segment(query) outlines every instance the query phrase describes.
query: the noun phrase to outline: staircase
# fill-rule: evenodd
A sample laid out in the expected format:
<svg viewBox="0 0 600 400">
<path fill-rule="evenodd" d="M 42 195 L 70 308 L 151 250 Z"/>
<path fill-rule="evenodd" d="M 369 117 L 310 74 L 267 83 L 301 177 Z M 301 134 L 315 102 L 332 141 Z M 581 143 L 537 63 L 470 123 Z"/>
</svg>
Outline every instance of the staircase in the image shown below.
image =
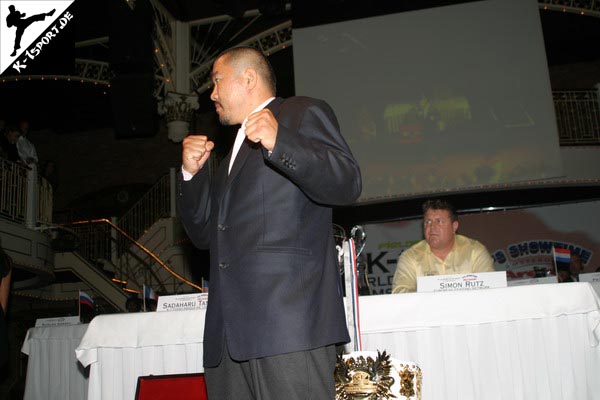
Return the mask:
<svg viewBox="0 0 600 400">
<path fill-rule="evenodd" d="M 69 252 L 67 253 L 59 253 L 55 254 L 55 272 L 71 271 L 78 277 L 96 293 L 102 297 L 117 310 L 126 311 L 125 306 L 128 294 L 115 284 L 109 277 L 96 267 L 89 262 L 76 252 Z"/>
<path fill-rule="evenodd" d="M 169 174 L 160 179 L 122 218 L 85 220 L 68 223 L 61 226 L 64 231 L 72 232 L 77 241 L 76 249 L 57 253 L 55 260 L 55 272 L 71 271 L 95 293 L 120 310 L 124 310 L 126 300 L 130 293 L 141 293 L 144 285 L 152 287 L 155 292 L 165 294 L 183 293 L 202 290 L 201 285 L 194 284 L 188 261 L 182 245 L 187 239 L 175 217 L 174 197 L 175 179 L 175 170 L 172 169 Z"/>
<path fill-rule="evenodd" d="M 22 231 L 40 236 L 48 249 L 47 261 L 42 264 L 47 268 L 46 279 L 29 279 L 26 286 L 16 285 L 14 294 L 46 301 L 62 301 L 77 300 L 79 289 L 96 298 L 102 297 L 110 309 L 124 311 L 127 298 L 133 293 L 138 293 L 140 299 L 144 284 L 160 294 L 172 294 L 202 291 L 202 286 L 193 282 L 189 260 L 182 244 L 188 240 L 175 216 L 175 170 L 171 169 L 170 173 L 161 178 L 127 213 L 120 218 L 75 221 L 59 225 L 38 222 L 36 228 L 27 227 L 35 224 L 13 223 L 11 230 L 16 226 Z M 17 242 L 13 255 L 19 269 L 27 268 L 28 260 L 20 261 Z M 69 278 L 65 280 L 53 279 L 53 275 Z M 35 273 L 42 267 L 28 269 Z M 22 233 L 24 240 L 28 236 Z"/>
</svg>

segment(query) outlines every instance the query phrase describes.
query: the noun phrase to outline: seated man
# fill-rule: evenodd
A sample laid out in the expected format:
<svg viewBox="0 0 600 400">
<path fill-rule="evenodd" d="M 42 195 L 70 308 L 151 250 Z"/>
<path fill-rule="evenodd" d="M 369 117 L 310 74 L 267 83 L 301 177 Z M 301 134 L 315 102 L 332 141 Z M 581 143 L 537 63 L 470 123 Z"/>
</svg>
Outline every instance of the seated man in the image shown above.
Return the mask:
<svg viewBox="0 0 600 400">
<path fill-rule="evenodd" d="M 456 234 L 459 225 L 454 208 L 444 200 L 428 200 L 423 204 L 424 220 L 424 239 L 403 252 L 399 257 L 393 281 L 392 293 L 412 292 L 416 291 L 417 276 L 423 276 L 453 274 L 461 274 L 477 272 L 494 272 L 494 266 L 493 259 L 483 245 L 478 241 Z"/>
</svg>

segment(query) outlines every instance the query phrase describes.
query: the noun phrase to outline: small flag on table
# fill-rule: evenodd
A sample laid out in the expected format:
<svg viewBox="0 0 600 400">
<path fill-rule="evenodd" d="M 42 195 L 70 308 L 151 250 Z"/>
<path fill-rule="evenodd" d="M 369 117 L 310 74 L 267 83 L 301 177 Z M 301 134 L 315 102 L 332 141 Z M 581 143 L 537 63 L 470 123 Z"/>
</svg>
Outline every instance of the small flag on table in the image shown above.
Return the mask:
<svg viewBox="0 0 600 400">
<path fill-rule="evenodd" d="M 146 311 L 146 301 L 152 299 L 150 300 L 158 301 L 158 297 L 154 291 L 151 287 L 144 284 L 143 287 L 143 299 L 144 311 Z"/>
<path fill-rule="evenodd" d="M 82 315 L 81 311 L 82 309 L 82 305 L 92 312 L 93 314 L 94 307 L 93 309 L 94 300 L 86 293 L 80 290 L 79 291 L 78 312 L 78 314 L 81 321 Z M 90 312 L 86 312 L 86 316 L 87 316 L 91 313 Z"/>
<path fill-rule="evenodd" d="M 86 293 L 80 290 L 79 293 L 79 304 L 82 305 L 84 305 L 93 308 L 94 300 Z"/>
<path fill-rule="evenodd" d="M 553 247 L 554 256 L 556 264 L 557 263 L 570 263 L 570 250 L 568 249 Z"/>
<path fill-rule="evenodd" d="M 553 255 L 554 261 L 555 273 L 558 277 L 560 271 L 565 271 L 570 274 L 569 270 L 570 258 L 570 250 L 563 248 L 553 247 Z"/>
</svg>

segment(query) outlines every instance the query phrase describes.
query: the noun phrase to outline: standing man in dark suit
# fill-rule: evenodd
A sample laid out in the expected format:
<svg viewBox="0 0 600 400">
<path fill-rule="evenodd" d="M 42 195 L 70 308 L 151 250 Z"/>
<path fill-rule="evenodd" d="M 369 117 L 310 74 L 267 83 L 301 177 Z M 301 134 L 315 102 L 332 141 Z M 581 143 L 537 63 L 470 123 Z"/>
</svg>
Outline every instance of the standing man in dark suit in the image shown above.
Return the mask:
<svg viewBox="0 0 600 400">
<path fill-rule="evenodd" d="M 335 344 L 349 341 L 346 325 L 332 229 L 332 205 L 352 204 L 361 193 L 360 169 L 340 133 L 335 114 L 325 102 L 307 97 L 275 98 L 275 76 L 266 58 L 258 50 L 248 47 L 238 47 L 227 50 L 216 59 L 212 72 L 214 87 L 211 96 L 222 125 L 241 124 L 232 150 L 212 178 L 205 163 L 215 145 L 204 135 L 190 135 L 183 141 L 181 190 L 178 199 L 179 214 L 190 238 L 198 248 L 210 247 L 211 262 L 210 291 L 204 334 L 204 362 L 209 398 L 221 400 L 334 399 Z"/>
</svg>

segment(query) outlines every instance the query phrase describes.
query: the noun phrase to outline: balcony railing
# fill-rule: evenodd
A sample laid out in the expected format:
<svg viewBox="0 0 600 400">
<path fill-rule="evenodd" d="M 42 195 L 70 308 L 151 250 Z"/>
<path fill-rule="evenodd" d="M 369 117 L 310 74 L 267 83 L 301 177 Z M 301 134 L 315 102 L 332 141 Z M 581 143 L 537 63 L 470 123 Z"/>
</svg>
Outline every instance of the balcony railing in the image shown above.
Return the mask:
<svg viewBox="0 0 600 400">
<path fill-rule="evenodd" d="M 44 178 L 39 176 L 35 167 L 31 168 L 0 158 L 0 217 L 17 223 L 21 223 L 33 228 L 39 223 L 52 223 L 52 210 L 53 206 L 52 197 L 53 192 L 51 184 Z"/>
<path fill-rule="evenodd" d="M 599 89 L 592 91 L 554 91 L 553 94 L 555 111 L 559 135 L 560 144 L 565 146 L 568 145 L 600 145 L 600 84 Z"/>
</svg>

